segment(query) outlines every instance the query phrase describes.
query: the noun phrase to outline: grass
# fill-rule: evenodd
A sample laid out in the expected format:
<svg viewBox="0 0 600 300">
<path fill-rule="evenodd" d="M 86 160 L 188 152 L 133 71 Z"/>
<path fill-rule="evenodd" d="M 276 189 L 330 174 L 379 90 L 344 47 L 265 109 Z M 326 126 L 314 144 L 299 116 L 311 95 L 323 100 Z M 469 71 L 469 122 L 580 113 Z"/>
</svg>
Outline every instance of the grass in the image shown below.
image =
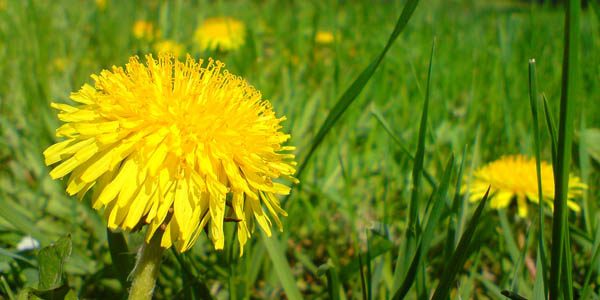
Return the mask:
<svg viewBox="0 0 600 300">
<path fill-rule="evenodd" d="M 560 113 L 557 149 L 554 170 L 555 185 L 553 225 L 552 230 L 552 245 L 549 287 L 549 293 L 550 299 L 573 299 L 573 289 L 571 253 L 571 243 L 569 238 L 568 223 L 569 225 L 566 203 L 568 199 L 568 189 L 572 146 L 573 132 L 573 117 L 574 99 L 577 94 L 578 75 L 577 71 L 579 55 L 579 26 L 580 4 L 575 1 L 570 1 L 566 6 L 564 37 L 564 53 L 562 71 L 562 83 L 560 105 Z"/>
<path fill-rule="evenodd" d="M 212 53 L 233 73 L 243 76 L 269 98 L 278 114 L 286 116 L 285 130 L 290 132 L 302 167 L 301 183 L 283 203 L 289 216 L 283 220 L 284 231 L 268 239 L 256 231 L 240 259 L 236 243 L 226 243 L 224 251 L 215 251 L 207 238 L 202 236 L 192 250 L 183 254 L 166 250 L 154 296 L 158 299 L 290 298 L 383 299 L 404 296 L 408 299 L 487 298 L 494 299 L 554 297 L 592 299 L 600 297 L 599 161 L 596 153 L 600 143 L 593 133 L 600 125 L 600 56 L 600 17 L 596 3 L 582 10 L 567 28 L 571 39 L 563 40 L 565 7 L 514 1 L 420 1 L 338 3 L 333 1 L 305 2 L 109 1 L 103 10 L 92 1 L 0 1 L 0 170 L 0 299 L 15 299 L 29 292 L 40 297 L 123 298 L 127 293 L 127 266 L 142 240 L 141 233 L 107 235 L 103 216 L 91 208 L 87 199 L 80 202 L 65 195 L 64 182 L 50 180 L 41 152 L 55 140 L 54 131 L 59 123 L 49 101 L 66 102 L 70 92 L 91 81 L 89 75 L 114 65 L 123 65 L 131 55 L 152 51 L 151 42 L 135 39 L 130 32 L 135 19 L 151 21 L 165 37 L 182 43 L 195 57 L 208 56 L 196 50 L 192 37 L 196 27 L 206 16 L 227 15 L 245 21 L 249 30 L 245 47 L 230 53 Z M 474 169 L 505 154 L 519 153 L 557 163 L 557 182 L 564 184 L 569 172 L 579 175 L 589 186 L 585 196 L 577 200 L 584 211 L 575 214 L 559 204 L 566 198 L 557 195 L 554 218 L 548 206 L 530 210 L 529 218 L 518 217 L 514 206 L 498 211 L 481 202 L 470 203 L 461 188 L 468 186 Z M 17 251 L 17 246 L 27 234 L 36 239 L 45 250 Z M 326 46 L 313 42 L 318 30 L 334 31 L 337 40 Z M 58 280 L 50 282 L 39 275 L 59 261 Z M 227 225 L 227 242 L 235 238 L 235 227 Z M 575 47 L 563 58 L 564 44 L 577 43 Z M 561 282 L 566 282 L 565 294 L 557 294 Z"/>
</svg>

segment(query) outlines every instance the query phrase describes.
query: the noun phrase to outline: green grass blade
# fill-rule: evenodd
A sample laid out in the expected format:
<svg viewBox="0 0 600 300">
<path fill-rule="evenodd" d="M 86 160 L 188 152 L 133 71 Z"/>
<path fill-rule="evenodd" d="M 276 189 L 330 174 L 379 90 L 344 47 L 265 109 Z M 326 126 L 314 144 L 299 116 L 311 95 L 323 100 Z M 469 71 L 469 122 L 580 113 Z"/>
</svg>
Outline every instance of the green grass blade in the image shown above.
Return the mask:
<svg viewBox="0 0 600 300">
<path fill-rule="evenodd" d="M 506 35 L 508 35 L 507 31 L 508 23 L 506 26 L 498 21 L 497 26 L 497 39 L 500 46 L 500 74 L 501 72 L 503 90 L 504 94 L 503 101 L 501 102 L 502 108 L 505 112 L 509 112 L 512 110 L 511 105 L 514 101 L 511 96 L 510 87 L 511 78 L 508 73 L 508 67 L 510 64 L 508 60 L 514 47 L 511 44 L 511 38 Z M 514 132 L 514 118 L 511 113 L 504 113 L 502 114 L 503 120 L 503 126 L 506 140 L 509 141 L 513 140 Z"/>
<path fill-rule="evenodd" d="M 467 211 L 469 206 L 468 193 L 465 193 L 465 195 L 461 195 L 461 199 L 458 199 L 460 202 L 456 211 L 457 215 L 457 224 L 454 239 L 453 245 L 451 250 L 446 257 L 450 255 L 458 244 L 461 236 L 467 223 Z M 476 161 L 475 157 L 477 156 L 477 150 L 479 147 L 479 132 L 480 132 L 478 128 L 475 134 L 476 138 L 473 147 L 473 157 L 470 168 L 474 170 L 474 162 Z M 463 151 L 463 161 L 466 161 L 467 146 Z M 462 185 L 462 182 L 461 185 L 456 188 L 460 189 Z M 463 177 L 461 175 L 459 178 Z"/>
<path fill-rule="evenodd" d="M 570 0 L 566 6 L 565 19 L 565 40 L 563 61 L 559 127 L 557 149 L 557 159 L 555 169 L 555 188 L 551 259 L 549 289 L 550 300 L 559 299 L 562 290 L 568 298 L 572 293 L 572 281 L 561 282 L 563 277 L 561 273 L 570 271 L 561 268 L 566 257 L 570 256 L 570 243 L 566 243 L 569 247 L 564 247 L 568 228 L 568 213 L 566 203 L 568 199 L 568 188 L 573 130 L 573 104 L 576 94 L 578 58 L 578 52 L 580 1 Z M 566 274 L 565 278 L 571 278 L 571 274 Z"/>
<path fill-rule="evenodd" d="M 407 156 L 411 161 L 414 161 L 415 157 L 405 146 L 405 142 L 396 134 L 389 124 L 384 118 L 381 114 L 380 111 L 373 107 L 371 113 L 376 119 L 384 129 L 386 132 L 399 147 L 403 154 Z M 438 184 L 434 177 L 423 167 L 423 175 L 433 189 L 437 188 Z"/>
<path fill-rule="evenodd" d="M 372 260 L 392 250 L 394 247 L 393 243 L 386 237 L 381 236 L 376 234 L 370 236 L 368 243 L 369 254 L 368 259 Z M 360 265 L 358 259 L 356 258 L 351 260 L 348 264 L 340 268 L 339 276 L 342 282 L 348 281 L 352 275 L 356 274 L 359 269 Z"/>
<path fill-rule="evenodd" d="M 464 164 L 466 157 L 467 149 L 466 145 L 464 149 L 463 148 L 462 158 L 458 169 L 454 195 L 452 199 L 447 232 L 445 244 L 444 249 L 444 256 L 449 258 L 454 249 L 458 242 L 458 239 L 462 229 L 460 227 L 460 218 L 459 214 L 464 210 L 464 206 L 462 201 L 461 188 L 463 181 L 463 172 Z"/>
<path fill-rule="evenodd" d="M 130 283 L 127 279 L 129 274 L 133 268 L 134 264 L 134 258 L 133 254 L 129 252 L 126 240 L 122 232 L 114 232 L 107 228 L 107 237 L 109 249 L 110 254 L 113 268 L 118 278 L 122 285 L 126 289 Z"/>
<path fill-rule="evenodd" d="M 461 192 L 461 187 L 463 184 L 463 178 L 464 164 L 466 160 L 467 155 L 468 147 L 469 146 L 465 145 L 462 155 L 457 175 L 454 198 L 453 199 L 453 211 L 458 212 L 464 211 L 464 204 L 461 200 L 462 197 Z M 455 232 L 457 235 L 461 233 L 462 228 L 459 225 L 460 222 L 457 220 L 456 228 Z M 452 238 L 455 240 L 453 242 L 453 247 L 458 241 L 458 236 Z"/>
<path fill-rule="evenodd" d="M 265 247 L 271 259 L 273 266 L 288 299 L 302 299 L 301 293 L 296 285 L 296 283 L 292 274 L 291 269 L 284 254 L 284 252 L 275 236 L 268 237 L 261 231 L 262 240 Z"/>
<path fill-rule="evenodd" d="M 8 284 L 8 283 L 3 275 L 0 275 L 0 281 L 3 293 L 9 298 L 7 299 L 14 300 L 15 298 L 15 297 L 11 290 L 9 285 Z"/>
<path fill-rule="evenodd" d="M 473 276 L 486 290 L 486 295 L 491 299 L 504 299 L 502 293 L 502 292 L 496 285 L 496 284 L 485 278 L 483 275 L 479 274 L 474 274 Z"/>
<path fill-rule="evenodd" d="M 513 267 L 513 271 L 511 287 L 511 292 L 515 294 L 519 294 L 519 285 L 518 287 L 520 275 L 519 277 L 519 275 L 521 271 L 525 257 L 528 251 L 531 237 L 532 236 L 531 231 L 531 230 L 530 226 L 527 230 L 525 243 L 521 251 L 518 259 L 516 263 Z"/>
<path fill-rule="evenodd" d="M 543 102 L 545 117 L 546 122 L 551 141 L 552 164 L 556 166 L 557 154 L 557 137 L 555 121 L 549 106 L 547 98 L 543 94 Z"/>
<path fill-rule="evenodd" d="M 382 115 L 380 111 L 376 107 L 371 107 L 371 113 L 376 119 L 386 132 L 392 139 L 400 148 L 401 152 L 405 155 L 413 162 L 415 158 L 414 155 L 406 148 L 405 144 L 406 142 L 402 140 L 398 134 L 396 134 L 389 124 Z"/>
<path fill-rule="evenodd" d="M 373 280 L 372 275 L 372 268 L 371 264 L 372 260 L 371 257 L 371 253 L 369 245 L 369 233 L 367 230 L 366 237 L 367 241 L 366 245 L 367 249 L 366 254 L 366 275 L 367 295 L 367 299 L 370 300 L 372 299 L 372 284 Z"/>
<path fill-rule="evenodd" d="M 426 93 L 420 123 L 417 148 L 414 158 L 412 173 L 412 181 L 411 196 L 409 206 L 408 226 L 406 231 L 405 246 L 405 252 L 403 257 L 398 257 L 394 271 L 393 290 L 400 288 L 400 278 L 404 276 L 403 267 L 409 265 L 410 259 L 413 255 L 414 250 L 417 243 L 417 233 L 419 225 L 419 198 L 421 181 L 421 177 L 424 167 L 425 142 L 427 130 L 427 122 L 429 106 L 430 84 L 431 75 L 433 64 L 433 56 L 435 48 L 435 39 L 434 39 L 431 50 L 429 63 Z M 417 257 L 421 254 L 418 254 L 414 257 Z"/>
<path fill-rule="evenodd" d="M 510 257 L 513 263 L 516 264 L 519 258 L 520 254 L 519 248 L 517 245 L 515 237 L 513 233 L 513 228 L 509 225 L 511 224 L 506 213 L 506 209 L 498 209 L 498 213 L 500 224 L 502 231 L 502 235 L 506 244 L 507 249 Z"/>
<path fill-rule="evenodd" d="M 600 4 L 594 1 L 589 1 L 589 3 L 592 8 L 592 9 L 596 16 L 597 20 L 599 20 L 600 22 Z"/>
<path fill-rule="evenodd" d="M 595 269 L 598 263 L 598 259 L 600 258 L 600 226 L 596 227 L 595 240 L 592 251 L 592 258 L 589 265 L 588 264 L 588 269 L 586 273 L 584 282 L 581 289 L 582 293 L 581 294 L 581 299 L 587 299 L 591 298 L 589 294 L 591 292 L 590 283 L 591 278 L 593 273 L 598 270 Z"/>
<path fill-rule="evenodd" d="M 577 154 L 579 155 L 579 168 L 582 182 L 590 182 L 590 177 L 592 166 L 590 152 L 593 148 L 594 142 L 590 137 L 591 137 L 589 133 L 596 131 L 598 132 L 598 139 L 595 143 L 596 147 L 600 150 L 600 130 L 588 129 L 586 127 L 585 116 L 582 114 L 579 133 L 579 149 Z M 598 210 L 595 199 L 587 192 L 584 192 L 582 196 L 582 214 L 586 230 L 588 234 L 592 235 L 596 226 L 595 219 L 592 217 Z"/>
<path fill-rule="evenodd" d="M 406 273 L 406 276 L 404 280 L 398 290 L 396 290 L 392 299 L 404 299 L 417 277 L 419 272 L 420 261 L 424 254 L 423 246 L 421 241 L 417 247 L 412 261 Z"/>
<path fill-rule="evenodd" d="M 266 249 L 265 249 L 264 245 L 260 243 L 256 243 L 253 249 L 250 259 L 251 260 L 247 267 L 248 271 L 246 275 L 246 282 L 251 283 L 255 283 L 259 277 L 260 272 L 265 256 Z"/>
<path fill-rule="evenodd" d="M 401 299 L 405 297 L 420 272 L 419 267 L 424 264 L 424 256 L 428 251 L 436 229 L 440 219 L 445 203 L 445 199 L 448 190 L 451 174 L 453 173 L 454 165 L 454 157 L 452 156 L 448 162 L 441 181 L 440 182 L 440 187 L 436 192 L 433 198 L 433 203 L 425 226 L 415 253 L 409 268 L 403 281 L 398 290 L 394 294 L 393 299 Z"/>
<path fill-rule="evenodd" d="M 0 202 L 0 218 L 4 219 L 10 224 L 19 232 L 25 235 L 29 235 L 39 241 L 41 245 L 47 244 L 51 242 L 48 237 L 43 228 L 38 229 L 35 223 L 26 216 L 20 212 L 20 209 L 18 209 L 19 204 L 15 203 L 9 199 L 8 201 L 8 196 L 4 194 L 0 195 L 3 199 Z"/>
<path fill-rule="evenodd" d="M 540 273 L 544 267 L 543 266 L 542 258 L 540 254 L 536 258 L 536 269 L 537 271 L 533 289 L 533 299 L 547 299 L 547 290 L 546 285 L 545 278 L 542 273 L 541 275 Z M 539 248 L 539 244 L 538 242 L 538 246 Z"/>
<path fill-rule="evenodd" d="M 424 168 L 425 140 L 427 134 L 428 114 L 429 109 L 430 89 L 431 78 L 433 63 L 433 57 L 435 49 L 435 38 L 433 39 L 431 50 L 427 77 L 425 98 L 419 130 L 419 136 L 413 171 L 413 189 L 414 193 L 411 194 L 411 201 L 409 204 L 409 229 L 414 228 L 416 229 L 420 227 L 418 212 L 419 212 L 418 197 L 421 183 L 421 179 Z M 417 271 L 416 288 L 417 298 L 422 299 L 426 299 L 427 298 L 425 286 L 426 279 L 425 272 L 425 266 L 421 257 Z M 427 249 L 429 246 L 429 241 L 422 250 L 421 253 L 423 254 L 427 253 Z M 437 199 L 436 203 L 444 203 L 443 197 L 442 199 Z M 413 227 L 411 227 L 411 215 L 415 222 Z M 450 168 L 453 168 L 453 163 L 454 157 L 451 158 L 452 164 Z M 425 233 L 423 233 L 422 239 L 426 238 Z M 438 216 L 434 218 L 436 224 Z M 407 243 L 410 244 L 410 239 L 407 239 Z M 449 181 L 449 175 L 447 180 Z M 432 236 L 433 232 L 430 233 Z"/>
<path fill-rule="evenodd" d="M 427 123 L 429 106 L 430 84 L 431 74 L 433 63 L 433 55 L 435 48 L 435 38 L 432 45 L 430 57 L 427 82 L 426 94 L 421 117 L 419 131 L 417 148 L 413 165 L 412 176 L 413 182 L 409 207 L 409 231 L 415 231 L 415 227 L 418 222 L 419 202 L 419 194 L 421 182 L 421 175 L 424 163 L 425 145 L 425 140 L 427 132 Z"/>
<path fill-rule="evenodd" d="M 475 232 L 484 208 L 487 202 L 490 188 L 489 187 L 478 206 L 471 219 L 466 227 L 457 247 L 445 268 L 439 283 L 431 299 L 434 300 L 443 300 L 447 299 L 454 282 L 455 277 L 463 267 L 468 257 L 468 253 L 467 249 L 469 249 L 472 238 Z"/>
<path fill-rule="evenodd" d="M 368 298 L 367 285 L 366 281 L 367 281 L 364 269 L 365 269 L 364 263 L 363 262 L 362 255 L 359 251 L 358 256 L 360 268 L 359 268 L 361 287 L 362 295 L 362 299 L 366 300 L 370 298 Z"/>
<path fill-rule="evenodd" d="M 336 300 L 340 300 L 340 280 L 337 272 L 332 262 L 328 261 L 326 264 L 319 266 L 318 271 L 318 275 L 325 273 L 327 280 L 327 288 L 329 299 Z"/>
<path fill-rule="evenodd" d="M 574 299 L 573 289 L 572 284 L 573 283 L 572 272 L 573 261 L 570 250 L 571 248 L 571 242 L 569 230 L 568 229 L 565 231 L 564 250 L 565 255 L 562 261 L 563 264 L 561 274 L 562 278 L 562 282 L 567 284 L 567 288 L 563 290 L 564 299 L 568 299 L 570 300 Z"/>
<path fill-rule="evenodd" d="M 405 5 L 403 10 L 387 43 L 382 51 L 360 74 L 342 95 L 329 113 L 313 140 L 307 154 L 299 165 L 296 175 L 299 179 L 315 151 L 323 141 L 325 137 L 330 131 L 342 115 L 357 97 L 363 89 L 375 72 L 390 48 L 394 42 L 406 26 L 418 4 L 419 0 L 409 0 Z"/>
<path fill-rule="evenodd" d="M 6 249 L 0 247 L 0 256 L 2 256 L 9 257 L 22 263 L 26 264 L 31 267 L 37 268 L 37 262 L 35 261 L 13 252 Z"/>
<path fill-rule="evenodd" d="M 536 76 L 535 59 L 529 59 L 529 86 L 530 104 L 532 116 L 534 139 L 534 143 L 536 163 L 536 174 L 538 193 L 538 199 L 541 199 L 538 203 L 538 228 L 537 232 L 538 248 L 539 266 L 537 276 L 542 284 L 544 299 L 546 298 L 547 292 L 546 275 L 547 271 L 545 250 L 544 229 L 544 205 L 541 178 L 541 154 L 539 120 L 538 105 Z"/>
<path fill-rule="evenodd" d="M 515 292 L 505 290 L 501 292 L 504 296 L 512 300 L 527 300 L 527 298 L 523 297 L 517 293 Z"/>
<path fill-rule="evenodd" d="M 188 262 L 191 260 L 185 261 L 186 254 L 181 254 L 177 252 L 173 247 L 171 252 L 175 258 L 179 265 L 182 271 L 181 276 L 183 283 L 183 299 L 196 299 L 211 300 L 212 298 L 210 291 L 204 282 L 200 279 L 201 277 L 193 273 L 194 265 Z"/>
</svg>

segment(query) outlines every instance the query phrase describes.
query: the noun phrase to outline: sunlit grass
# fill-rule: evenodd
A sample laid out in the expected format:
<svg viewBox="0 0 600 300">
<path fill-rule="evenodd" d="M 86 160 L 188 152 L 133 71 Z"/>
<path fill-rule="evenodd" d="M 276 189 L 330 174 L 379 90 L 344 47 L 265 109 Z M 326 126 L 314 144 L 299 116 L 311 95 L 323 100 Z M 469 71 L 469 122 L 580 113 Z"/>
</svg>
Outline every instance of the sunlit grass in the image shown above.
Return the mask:
<svg viewBox="0 0 600 300">
<path fill-rule="evenodd" d="M 96 1 L 101 2 L 59 1 L 8 1 L 0 7 L 0 229 L 0 298 L 11 298 L 27 288 L 38 288 L 39 250 L 16 250 L 23 237 L 30 235 L 45 247 L 69 234 L 73 249 L 65 265 L 65 284 L 82 298 L 114 298 L 126 294 L 127 276 L 118 266 L 127 264 L 144 238 L 142 234 L 127 236 L 126 245 L 113 242 L 109 249 L 103 217 L 92 209 L 88 199 L 80 202 L 64 195 L 65 182 L 50 180 L 41 152 L 52 143 L 59 123 L 48 103 L 66 102 L 70 92 L 91 81 L 88 76 L 113 65 L 125 65 L 129 56 L 157 50 L 159 41 L 173 41 L 197 58 L 215 57 L 258 89 L 286 119 L 283 130 L 291 133 L 302 171 L 302 183 L 283 204 L 289 216 L 283 219 L 284 232 L 249 241 L 241 259 L 236 243 L 225 243 L 223 251 L 215 251 L 204 233 L 188 253 L 166 252 L 155 295 L 158 299 L 187 298 L 209 294 L 215 298 L 314 298 L 391 298 L 405 282 L 407 298 L 433 297 L 502 299 L 503 289 L 532 299 L 540 295 L 538 249 L 546 247 L 547 281 L 550 276 L 552 212 L 546 204 L 541 211 L 531 204 L 527 219 L 519 217 L 515 204 L 499 210 L 482 205 L 479 210 L 461 190 L 471 185 L 473 171 L 501 156 L 519 154 L 557 163 L 552 149 L 558 147 L 563 51 L 564 8 L 503 1 L 421 1 L 377 67 L 372 67 L 391 35 L 408 1 L 351 3 L 266 1 L 258 3 L 232 2 Z M 598 144 L 592 129 L 600 127 L 600 55 L 600 26 L 597 3 L 581 11 L 577 96 L 573 96 L 573 152 L 560 160 L 574 159 L 566 171 L 581 177 L 589 188 L 577 202 L 583 211 L 567 213 L 571 246 L 573 297 L 593 298 L 599 295 L 598 269 L 600 234 L 597 212 L 600 186 Z M 231 17 L 243 22 L 247 29 L 243 46 L 234 51 L 200 50 L 194 37 L 197 28 L 210 17 Z M 137 38 L 133 31 L 137 20 L 149 21 L 161 37 L 149 39 Z M 535 88 L 530 91 L 528 60 L 535 57 Z M 336 37 L 329 43 L 317 42 L 317 33 L 328 31 Z M 225 225 L 225 240 L 236 240 L 235 224 Z M 537 107 L 538 120 L 532 119 L 531 103 L 543 98 L 548 100 Z M 417 273 L 406 281 L 413 260 Z M 558 128 L 552 134 L 547 123 Z"/>
</svg>

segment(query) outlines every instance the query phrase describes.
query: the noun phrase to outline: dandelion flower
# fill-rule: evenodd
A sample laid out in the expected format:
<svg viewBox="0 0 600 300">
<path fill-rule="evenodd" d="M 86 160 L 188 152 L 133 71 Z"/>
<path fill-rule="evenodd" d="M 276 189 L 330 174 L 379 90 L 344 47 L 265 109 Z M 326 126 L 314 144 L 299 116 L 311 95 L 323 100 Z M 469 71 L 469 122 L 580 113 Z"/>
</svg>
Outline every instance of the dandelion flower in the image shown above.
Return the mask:
<svg viewBox="0 0 600 300">
<path fill-rule="evenodd" d="M 318 31 L 316 34 L 315 38 L 315 42 L 318 44 L 324 45 L 328 45 L 332 43 L 334 40 L 334 36 L 332 32 L 328 31 Z"/>
<path fill-rule="evenodd" d="M 107 0 L 95 0 L 96 5 L 100 11 L 104 11 L 105 7 L 106 9 Z"/>
<path fill-rule="evenodd" d="M 216 17 L 206 19 L 199 28 L 195 31 L 195 38 L 201 51 L 210 50 L 214 50 L 229 51 L 238 49 L 245 43 L 245 26 L 242 22 L 230 17 Z"/>
<path fill-rule="evenodd" d="M 52 59 L 52 64 L 51 64 L 54 70 L 58 72 L 62 72 L 66 69 L 69 64 L 69 59 L 64 57 L 60 57 L 53 60 Z"/>
<path fill-rule="evenodd" d="M 142 20 L 139 20 L 134 23 L 132 30 L 133 35 L 138 39 L 151 40 L 152 40 L 159 35 L 158 32 L 155 32 L 154 25 L 150 22 Z"/>
<path fill-rule="evenodd" d="M 171 53 L 176 57 L 180 57 L 183 51 L 183 45 L 171 40 L 164 40 L 154 44 L 154 50 L 158 53 L 166 52 L 167 53 Z"/>
<path fill-rule="evenodd" d="M 522 217 L 526 217 L 528 213 L 527 199 L 538 204 L 539 198 L 537 180 L 536 163 L 535 159 L 517 155 L 511 156 L 504 156 L 475 171 L 473 180 L 469 189 L 470 195 L 469 199 L 474 202 L 480 200 L 484 195 L 488 187 L 491 186 L 490 192 L 491 196 L 490 206 L 497 209 L 506 207 L 510 204 L 512 199 L 516 198 L 518 210 L 518 214 Z M 552 166 L 542 160 L 541 165 L 541 175 L 542 191 L 544 199 L 552 209 L 553 206 L 554 188 L 554 180 Z M 567 204 L 569 208 L 576 212 L 580 211 L 579 205 L 572 200 L 582 195 L 583 191 L 587 187 L 577 176 L 570 176 L 569 181 L 568 201 Z"/>
<path fill-rule="evenodd" d="M 157 59 L 148 54 L 145 65 L 136 57 L 131 58 L 125 68 L 115 67 L 92 76 L 95 86 L 85 85 L 70 97 L 76 105 L 52 103 L 64 125 L 57 129 L 56 136 L 65 139 L 49 147 L 44 153 L 46 165 L 56 165 L 49 174 L 56 180 L 70 174 L 66 190 L 69 194 L 81 197 L 93 186 L 92 206 L 99 210 L 103 208 L 109 229 L 134 230 L 147 223 L 146 243 L 148 243 L 158 230 L 162 230 L 161 247 L 166 248 L 173 246 L 182 253 L 191 247 L 205 227 L 217 250 L 224 247 L 223 221 L 236 221 L 241 250 L 253 231 L 255 221 L 267 235 L 271 234 L 271 219 L 281 228 L 280 216 L 287 213 L 281 208 L 277 196 L 288 194 L 291 188 L 281 183 L 281 179 L 296 183 L 294 155 L 289 153 L 294 147 L 281 145 L 291 137 L 281 131 L 281 123 L 286 117 L 276 117 L 269 101 L 262 99 L 261 93 L 240 77 L 230 74 L 219 61 L 196 61 L 188 55 L 186 62 L 180 62 L 169 54 L 163 53 Z"/>
</svg>

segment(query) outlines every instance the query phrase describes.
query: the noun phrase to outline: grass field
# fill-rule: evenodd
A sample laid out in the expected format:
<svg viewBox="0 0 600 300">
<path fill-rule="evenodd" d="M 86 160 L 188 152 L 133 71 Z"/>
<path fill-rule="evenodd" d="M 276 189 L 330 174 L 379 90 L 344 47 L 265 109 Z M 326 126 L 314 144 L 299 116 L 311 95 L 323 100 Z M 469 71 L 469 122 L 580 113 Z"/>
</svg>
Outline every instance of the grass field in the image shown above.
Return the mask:
<svg viewBox="0 0 600 300">
<path fill-rule="evenodd" d="M 217 251 L 204 233 L 190 251 L 181 254 L 171 249 L 165 252 L 154 295 L 155 299 L 388 299 L 406 294 L 406 299 L 494 299 L 544 299 L 555 280 L 561 280 L 560 299 L 600 299 L 600 54 L 600 6 L 592 2 L 572 19 L 571 55 L 563 56 L 565 45 L 565 6 L 531 4 L 525 1 L 420 1 L 411 17 L 404 5 L 416 1 L 213 1 L 29 1 L 3 0 L 0 7 L 0 299 L 25 299 L 29 295 L 42 298 L 120 299 L 126 297 L 132 263 L 145 232 L 107 234 L 105 219 L 91 207 L 88 195 L 81 202 L 65 193 L 66 180 L 51 180 L 41 152 L 56 141 L 55 131 L 61 124 L 49 102 L 72 103 L 68 97 L 103 69 L 126 64 L 130 56 L 155 52 L 158 41 L 173 40 L 194 57 L 221 59 L 231 73 L 242 76 L 270 100 L 278 116 L 287 116 L 283 131 L 291 133 L 298 163 L 307 162 L 290 196 L 280 198 L 288 216 L 283 219 L 283 230 L 269 238 L 257 228 L 240 257 L 233 223 L 225 223 L 225 250 Z M 519 215 L 515 203 L 498 210 L 482 201 L 470 202 L 468 190 L 475 170 L 503 156 L 517 154 L 536 158 L 536 131 L 539 135 L 541 160 L 564 166 L 588 186 L 574 201 L 582 208 L 580 212 L 557 208 L 568 215 L 568 224 L 561 224 L 547 205 L 540 223 L 537 205 L 529 201 L 527 218 Z M 193 35 L 204 19 L 225 15 L 242 21 L 246 27 L 245 45 L 233 51 L 200 50 Z M 369 73 L 397 24 L 408 21 L 373 73 Z M 136 37 L 132 30 L 139 19 L 152 23 L 154 37 Z M 573 130 L 562 128 L 561 98 L 571 104 Z M 39 242 L 39 247 L 22 249 L 26 235 Z M 535 86 L 531 86 L 529 60 L 535 58 Z M 331 42 L 315 39 L 320 31 L 334 34 Z M 535 127 L 530 103 L 537 104 L 539 130 Z M 553 140 L 547 126 L 548 112 L 557 131 Z M 557 234 L 566 240 L 565 247 L 555 247 Z M 561 81 L 566 59 L 570 77 Z M 562 273 L 555 273 L 554 258 L 561 262 Z M 130 249 L 118 255 L 114 249 Z"/>
</svg>

